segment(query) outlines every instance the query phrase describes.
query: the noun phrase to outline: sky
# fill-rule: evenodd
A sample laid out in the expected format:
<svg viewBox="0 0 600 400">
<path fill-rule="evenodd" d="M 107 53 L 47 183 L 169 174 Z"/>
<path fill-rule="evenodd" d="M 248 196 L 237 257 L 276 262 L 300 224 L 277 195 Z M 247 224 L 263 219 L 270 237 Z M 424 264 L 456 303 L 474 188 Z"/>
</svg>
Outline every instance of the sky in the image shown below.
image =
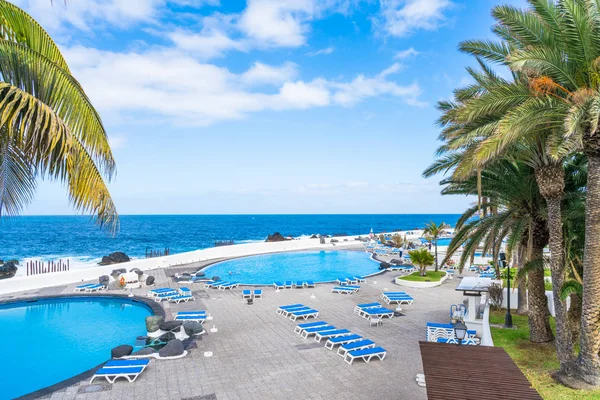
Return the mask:
<svg viewBox="0 0 600 400">
<path fill-rule="evenodd" d="M 434 160 L 438 134 L 436 102 L 450 98 L 453 90 L 471 82 L 464 68 L 476 62 L 456 49 L 461 40 L 491 37 L 491 8 L 497 4 L 523 5 L 524 0 L 163 0 L 79 0 L 73 1 L 17 0 L 11 1 L 32 15 L 58 43 L 69 65 L 103 119 L 117 163 L 117 175 L 108 185 L 119 214 L 373 213 L 461 213 L 474 199 L 440 195 L 439 177 L 423 179 L 421 173 Z M 64 189 L 59 182 L 42 181 L 35 200 L 25 211 L 30 215 L 73 214 Z"/>
</svg>

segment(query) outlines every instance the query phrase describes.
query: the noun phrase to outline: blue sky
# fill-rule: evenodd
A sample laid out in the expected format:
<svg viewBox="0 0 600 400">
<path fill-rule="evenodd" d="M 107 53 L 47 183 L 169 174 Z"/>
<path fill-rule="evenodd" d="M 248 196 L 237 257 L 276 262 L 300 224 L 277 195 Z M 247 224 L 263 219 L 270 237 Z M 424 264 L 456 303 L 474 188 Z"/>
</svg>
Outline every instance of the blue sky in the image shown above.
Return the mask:
<svg viewBox="0 0 600 400">
<path fill-rule="evenodd" d="M 490 9 L 496 4 L 523 5 L 524 0 L 485 1 L 447 0 L 235 0 L 80 0 L 50 4 L 50 0 L 13 0 L 40 22 L 60 45 L 71 68 L 101 114 L 111 140 L 117 164 L 117 177 L 109 186 L 120 214 L 224 213 L 460 213 L 473 199 L 439 196 L 438 178 L 422 180 L 421 173 L 433 159 L 438 137 L 436 101 L 450 97 L 453 89 L 470 81 L 464 67 L 474 61 L 456 51 L 460 40 L 490 37 Z M 73 214 L 59 182 L 41 182 L 35 202 L 27 210 L 27 214 Z"/>
</svg>

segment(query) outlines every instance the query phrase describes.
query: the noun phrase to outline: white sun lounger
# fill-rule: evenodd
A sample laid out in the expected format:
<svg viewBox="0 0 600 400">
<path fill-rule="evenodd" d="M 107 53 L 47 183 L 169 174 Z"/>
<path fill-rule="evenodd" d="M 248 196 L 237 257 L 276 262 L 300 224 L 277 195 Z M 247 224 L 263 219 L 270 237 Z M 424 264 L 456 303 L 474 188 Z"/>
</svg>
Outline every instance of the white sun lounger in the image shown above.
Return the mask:
<svg viewBox="0 0 600 400">
<path fill-rule="evenodd" d="M 80 292 L 85 291 L 86 288 L 96 285 L 91 283 L 89 284 L 81 285 L 77 286 L 74 288 L 74 292 Z"/>
<path fill-rule="evenodd" d="M 303 307 L 305 305 L 298 303 L 294 304 L 281 306 L 278 307 L 276 311 L 277 314 L 281 314 L 283 310 L 291 309 L 299 307 Z"/>
<path fill-rule="evenodd" d="M 300 334 L 306 329 L 308 329 L 323 326 L 327 326 L 327 322 L 323 321 L 314 321 L 316 322 L 304 323 L 300 324 L 296 326 L 294 332 L 298 334 Z"/>
<path fill-rule="evenodd" d="M 381 347 L 375 347 L 369 348 L 359 350 L 355 350 L 347 352 L 344 359 L 350 366 L 355 359 L 361 359 L 368 363 L 373 358 L 377 358 L 383 360 L 387 354 L 386 350 Z"/>
<path fill-rule="evenodd" d="M 345 356 L 347 352 L 357 350 L 375 347 L 375 343 L 369 339 L 365 339 L 360 341 L 348 343 L 343 345 L 338 348 L 338 350 L 337 354 L 343 357 L 345 357 Z"/>
<path fill-rule="evenodd" d="M 384 301 L 389 305 L 393 303 L 396 304 L 405 304 L 409 305 L 413 303 L 414 301 L 413 297 L 407 296 L 400 296 L 398 297 L 388 297 L 384 298 Z"/>
<path fill-rule="evenodd" d="M 309 318 L 317 318 L 319 314 L 320 313 L 316 310 L 312 309 L 311 310 L 299 311 L 297 311 L 290 313 L 290 320 L 295 321 L 299 318 L 306 320 Z"/>
<path fill-rule="evenodd" d="M 315 288 L 315 284 L 314 281 L 306 281 L 305 284 L 306 287 L 309 288 Z"/>
<path fill-rule="evenodd" d="M 179 289 L 179 293 L 183 295 L 192 295 L 192 290 L 186 287 L 182 287 L 180 288 Z"/>
<path fill-rule="evenodd" d="M 103 365 L 102 368 L 124 368 L 137 367 L 141 367 L 145 368 L 151 361 L 147 359 L 114 359 L 110 360 Z"/>
<path fill-rule="evenodd" d="M 221 280 L 219 281 L 209 281 L 204 284 L 204 288 L 212 288 L 218 286 L 218 285 L 226 283 L 226 281 Z"/>
<path fill-rule="evenodd" d="M 347 335 L 351 333 L 349 330 L 345 329 L 339 329 L 337 330 L 327 331 L 317 332 L 315 335 L 315 341 L 320 342 L 323 338 L 327 339 L 335 337 Z"/>
<path fill-rule="evenodd" d="M 381 307 L 379 308 L 371 308 L 363 309 L 359 315 L 363 317 L 368 319 L 373 318 L 392 318 L 394 315 L 394 311 Z"/>
<path fill-rule="evenodd" d="M 93 285 L 88 287 L 83 290 L 86 292 L 94 292 L 107 289 L 106 288 L 106 286 L 102 284 L 95 284 Z"/>
<path fill-rule="evenodd" d="M 176 295 L 178 296 L 171 297 L 169 298 L 169 302 L 176 303 L 178 304 L 182 302 L 195 301 L 195 298 L 191 295 Z"/>
<path fill-rule="evenodd" d="M 160 288 L 149 290 L 147 294 L 147 297 L 154 297 L 160 294 L 171 292 L 173 292 L 176 290 L 175 289 L 164 287 L 165 288 Z"/>
<path fill-rule="evenodd" d="M 244 299 L 248 299 L 252 298 L 252 295 L 251 290 L 243 290 L 242 293 L 242 298 Z"/>
<path fill-rule="evenodd" d="M 300 334 L 301 337 L 306 339 L 310 336 L 314 335 L 318 332 L 332 331 L 338 329 L 334 326 L 326 325 L 322 326 L 321 326 L 309 328 L 305 328 Z"/>
<path fill-rule="evenodd" d="M 229 283 L 222 284 L 217 286 L 217 290 L 218 289 L 222 291 L 229 290 L 238 286 L 240 284 L 232 282 L 227 282 Z"/>
<path fill-rule="evenodd" d="M 361 336 L 356 334 L 340 336 L 330 338 L 325 344 L 325 348 L 330 349 L 328 350 L 333 350 L 334 347 L 338 345 L 342 345 L 354 342 L 359 341 L 363 338 Z"/>
<path fill-rule="evenodd" d="M 279 313 L 285 317 L 287 317 L 292 313 L 299 312 L 311 310 L 311 308 L 307 306 L 301 306 L 303 307 L 299 307 L 283 310 L 281 311 L 283 312 Z"/>
<path fill-rule="evenodd" d="M 136 366 L 134 367 L 114 367 L 102 368 L 96 372 L 89 382 L 92 383 L 95 378 L 102 377 L 106 379 L 110 383 L 114 383 L 116 379 L 121 377 L 125 378 L 130 382 L 134 382 L 137 378 L 144 370 L 146 366 Z"/>
<path fill-rule="evenodd" d="M 293 286 L 292 281 L 285 281 L 285 286 L 284 284 L 285 289 L 292 289 Z"/>
<path fill-rule="evenodd" d="M 167 299 L 167 300 L 173 297 L 180 296 L 177 291 L 174 291 L 174 290 L 170 292 L 167 292 L 155 295 L 153 299 L 157 302 L 161 302 L 162 300 Z"/>
<path fill-rule="evenodd" d="M 177 312 L 177 316 L 183 316 L 190 315 L 194 316 L 201 315 L 208 315 L 207 311 L 205 310 L 199 310 L 197 311 L 183 311 Z"/>
<path fill-rule="evenodd" d="M 347 294 L 353 294 L 356 292 L 355 289 L 338 286 L 332 289 L 332 293 Z"/>
</svg>

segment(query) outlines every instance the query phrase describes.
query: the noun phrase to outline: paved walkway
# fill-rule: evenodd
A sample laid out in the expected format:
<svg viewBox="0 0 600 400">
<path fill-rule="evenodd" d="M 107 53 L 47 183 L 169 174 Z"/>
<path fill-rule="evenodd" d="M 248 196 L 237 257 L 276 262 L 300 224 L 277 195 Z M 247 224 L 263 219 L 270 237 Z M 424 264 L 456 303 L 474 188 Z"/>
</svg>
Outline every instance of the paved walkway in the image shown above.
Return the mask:
<svg viewBox="0 0 600 400">
<path fill-rule="evenodd" d="M 153 360 L 144 373 L 132 384 L 122 379 L 111 385 L 97 379 L 91 386 L 86 380 L 45 397 L 55 399 L 107 400 L 112 399 L 175 399 L 190 400 L 213 399 L 274 399 L 291 398 L 314 399 L 426 399 L 425 389 L 416 385 L 415 376 L 422 371 L 418 340 L 424 340 L 426 321 L 448 322 L 449 304 L 462 302 L 462 295 L 454 290 L 458 280 L 450 280 L 437 288 L 423 289 L 400 288 L 391 281 L 400 273 L 388 272 L 362 283 L 360 292 L 353 295 L 331 294 L 332 284 L 317 285 L 316 289 L 295 289 L 276 292 L 272 287 L 263 289 L 263 298 L 255 300 L 252 306 L 241 299 L 241 288 L 224 292 L 213 289 L 204 290 L 200 284 L 186 284 L 192 289 L 197 301 L 176 305 L 163 303 L 169 320 L 179 310 L 207 309 L 214 319 L 205 323 L 208 333 L 196 341 L 185 358 L 177 360 Z M 312 339 L 303 339 L 293 332 L 297 323 L 275 313 L 277 306 L 292 303 L 303 303 L 320 311 L 320 319 L 371 339 L 389 351 L 384 361 L 374 360 L 368 364 L 358 361 L 349 366 L 335 351 L 329 351 Z M 416 299 L 413 305 L 403 307 L 403 315 L 387 320 L 379 327 L 369 327 L 368 321 L 353 313 L 355 304 L 378 301 L 382 290 L 405 290 Z M 167 286 L 178 287 L 161 269 L 151 272 L 157 279 L 157 287 Z M 74 285 L 57 288 L 53 292 L 71 293 Z M 143 295 L 147 289 L 139 289 L 136 294 Z M 219 330 L 214 333 L 210 332 L 213 325 Z M 205 352 L 212 352 L 212 357 L 205 357 Z"/>
</svg>

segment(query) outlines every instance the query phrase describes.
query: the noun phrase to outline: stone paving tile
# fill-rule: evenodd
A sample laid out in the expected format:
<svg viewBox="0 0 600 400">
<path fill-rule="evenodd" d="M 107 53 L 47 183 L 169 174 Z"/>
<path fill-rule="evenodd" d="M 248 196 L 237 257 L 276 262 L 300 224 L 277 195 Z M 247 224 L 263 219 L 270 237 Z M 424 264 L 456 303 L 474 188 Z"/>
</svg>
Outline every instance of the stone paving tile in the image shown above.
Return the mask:
<svg viewBox="0 0 600 400">
<path fill-rule="evenodd" d="M 197 301 L 178 304 L 162 303 L 169 320 L 179 311 L 205 309 L 212 315 L 213 320 L 204 322 L 208 333 L 195 343 L 198 348 L 190 348 L 186 358 L 175 360 L 153 360 L 150 365 L 133 384 L 121 379 L 111 386 L 111 390 L 95 393 L 77 393 L 77 389 L 88 382 L 84 381 L 51 395 L 52 399 L 102 400 L 141 399 L 211 400 L 216 399 L 374 399 L 426 399 L 426 391 L 415 383 L 415 376 L 423 370 L 417 341 L 424 340 L 426 321 L 447 322 L 450 304 L 462 302 L 462 295 L 454 290 L 459 280 L 450 280 L 437 288 L 420 289 L 402 288 L 392 282 L 399 273 L 388 272 L 369 278 L 358 293 L 351 295 L 331 294 L 332 284 L 317 285 L 316 289 L 295 289 L 276 292 L 273 288 L 263 287 L 263 299 L 256 299 L 253 305 L 247 305 L 241 296 L 241 288 L 223 292 L 215 289 L 204 289 L 201 283 L 177 285 L 167 274 L 172 275 L 172 271 L 157 270 L 149 272 L 156 277 L 156 287 L 190 287 L 197 297 Z M 349 366 L 335 351 L 324 349 L 325 339 L 319 346 L 313 338 L 304 339 L 293 332 L 295 326 L 305 320 L 292 321 L 275 313 L 278 305 L 301 303 L 319 310 L 319 319 L 371 339 L 388 351 L 384 361 L 374 360 L 368 364 L 358 361 Z M 353 313 L 355 304 L 382 301 L 379 297 L 383 290 L 405 291 L 416 299 L 411 306 L 402 306 L 404 316 L 386 319 L 380 327 L 370 327 L 368 321 Z M 146 295 L 146 288 L 134 290 L 135 295 Z M 74 285 L 62 289 L 62 293 L 72 293 Z M 203 356 L 206 351 L 212 352 L 212 357 Z M 218 329 L 216 333 L 209 332 L 213 326 Z"/>
</svg>

